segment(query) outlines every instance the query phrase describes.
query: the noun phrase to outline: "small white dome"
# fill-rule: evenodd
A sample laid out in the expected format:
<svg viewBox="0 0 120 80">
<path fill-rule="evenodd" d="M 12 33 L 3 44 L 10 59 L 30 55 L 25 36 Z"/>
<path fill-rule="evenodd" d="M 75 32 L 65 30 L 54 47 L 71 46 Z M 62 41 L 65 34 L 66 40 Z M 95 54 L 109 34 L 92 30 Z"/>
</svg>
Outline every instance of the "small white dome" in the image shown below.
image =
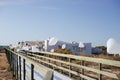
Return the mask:
<svg viewBox="0 0 120 80">
<path fill-rule="evenodd" d="M 63 44 L 62 47 L 62 49 L 65 49 L 66 48 L 66 44 Z"/>
</svg>

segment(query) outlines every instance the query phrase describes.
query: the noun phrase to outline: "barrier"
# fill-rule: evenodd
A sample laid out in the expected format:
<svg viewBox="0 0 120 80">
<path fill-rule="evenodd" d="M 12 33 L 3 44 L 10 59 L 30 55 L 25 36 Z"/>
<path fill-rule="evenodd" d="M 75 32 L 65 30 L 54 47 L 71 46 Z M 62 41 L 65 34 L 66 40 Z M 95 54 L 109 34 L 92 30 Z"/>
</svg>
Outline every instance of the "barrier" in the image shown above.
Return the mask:
<svg viewBox="0 0 120 80">
<path fill-rule="evenodd" d="M 112 68 L 118 69 L 120 72 L 120 61 L 110 60 L 97 58 L 87 57 L 72 55 L 62 54 L 58 53 L 44 52 L 34 53 L 36 52 L 27 52 L 27 54 L 20 53 L 16 53 L 7 49 L 6 48 L 6 53 L 8 57 L 8 59 L 11 65 L 11 67 L 13 70 L 14 74 L 16 78 L 16 79 L 21 78 L 21 75 L 23 76 L 23 79 L 24 80 L 25 80 L 26 76 L 25 78 L 26 75 L 31 76 L 30 80 L 34 80 L 35 73 L 35 69 L 42 74 L 41 76 L 42 76 L 41 80 L 59 80 L 59 79 L 63 80 L 67 80 L 76 79 L 76 77 L 81 79 L 84 80 L 84 79 L 89 80 L 105 80 L 104 78 L 105 76 L 111 80 L 113 79 L 120 80 L 120 74 L 116 74 L 108 71 L 107 69 L 105 72 L 104 68 L 106 65 Z M 25 66 L 26 62 L 30 64 L 26 64 L 27 65 L 29 65 L 29 68 L 31 63 L 31 70 L 27 72 L 26 73 Z M 22 75 L 21 72 L 21 66 L 20 62 L 22 61 L 21 58 L 23 58 L 23 73 Z M 14 56 L 18 56 L 14 60 L 16 60 L 17 61 L 13 61 L 13 59 Z M 16 71 L 19 70 L 19 77 Z M 19 65 L 17 66 L 14 65 L 18 64 L 19 62 Z M 90 75 L 90 73 L 93 74 L 94 72 L 94 75 Z M 90 66 L 93 64 L 95 66 Z M 31 74 L 27 74 L 31 72 Z M 16 66 L 15 67 L 15 68 L 12 67 Z M 76 62 L 78 61 L 79 63 Z M 97 68 L 92 68 L 95 67 Z M 38 80 L 40 79 L 35 79 Z M 40 74 L 38 75 L 40 76 Z M 19 59 L 18 57 L 19 56 Z M 86 65 L 87 64 L 89 65 Z M 37 73 L 36 74 L 37 76 Z"/>
</svg>

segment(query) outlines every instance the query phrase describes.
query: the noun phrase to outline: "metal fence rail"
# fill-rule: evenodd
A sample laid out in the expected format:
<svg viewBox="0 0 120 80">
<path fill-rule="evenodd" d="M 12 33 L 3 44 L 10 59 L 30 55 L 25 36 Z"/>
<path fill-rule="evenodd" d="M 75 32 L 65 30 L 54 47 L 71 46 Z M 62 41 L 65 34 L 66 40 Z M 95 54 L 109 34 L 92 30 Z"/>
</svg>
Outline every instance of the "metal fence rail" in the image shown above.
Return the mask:
<svg viewBox="0 0 120 80">
<path fill-rule="evenodd" d="M 114 68 L 120 71 L 120 61 L 110 60 L 97 58 L 87 57 L 72 55 L 62 54 L 58 53 L 44 52 L 37 53 L 33 52 L 27 52 L 27 54 L 24 54 L 20 53 L 22 54 L 15 53 L 7 49 L 6 48 L 6 52 L 8 56 L 8 61 L 9 59 L 11 64 L 12 69 L 15 64 L 14 62 L 13 64 L 13 56 L 20 56 L 18 57 L 22 56 L 22 58 L 27 59 L 29 63 L 29 60 L 33 60 L 40 63 L 40 64 L 44 65 L 49 68 L 44 74 L 48 74 L 47 72 L 51 70 L 55 70 L 72 78 L 76 79 L 76 77 L 82 80 L 105 80 L 104 77 L 106 77 L 110 79 L 111 80 L 115 79 L 116 80 L 120 80 L 120 74 L 116 74 L 108 71 L 103 69 L 105 68 L 103 67 L 112 67 L 114 70 Z M 34 68 L 34 65 L 37 63 L 32 64 L 31 62 L 31 68 L 32 66 L 31 74 Z M 32 73 L 31 76 L 31 80 L 33 80 L 34 75 Z M 16 75 L 16 80 L 18 76 L 19 75 L 15 73 Z M 17 69 L 20 67 L 16 66 L 16 70 Z M 93 75 L 88 75 L 90 74 L 95 74 Z M 15 54 L 12 56 L 10 55 Z M 13 71 L 14 73 L 14 68 L 15 69 L 14 67 Z M 18 64 L 17 61 L 16 64 Z M 16 60 L 18 61 L 17 58 Z M 19 66 L 21 66 L 20 64 Z M 94 66 L 92 66 L 93 64 Z M 93 67 L 95 66 L 95 68 Z M 20 68 L 19 70 L 21 70 Z M 40 68 L 39 70 L 41 70 Z"/>
</svg>

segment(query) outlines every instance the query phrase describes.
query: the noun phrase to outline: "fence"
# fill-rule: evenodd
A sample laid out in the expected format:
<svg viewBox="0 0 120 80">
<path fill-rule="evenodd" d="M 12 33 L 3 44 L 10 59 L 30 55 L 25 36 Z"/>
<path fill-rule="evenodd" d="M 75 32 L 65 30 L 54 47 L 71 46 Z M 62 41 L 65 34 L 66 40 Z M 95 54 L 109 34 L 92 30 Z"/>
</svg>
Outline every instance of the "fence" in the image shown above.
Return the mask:
<svg viewBox="0 0 120 80">
<path fill-rule="evenodd" d="M 39 63 L 49 68 L 45 69 L 44 74 L 47 76 L 44 79 L 48 80 L 47 79 L 51 80 L 53 79 L 52 76 L 54 73 L 54 71 L 60 72 L 60 73 L 68 76 L 73 79 L 90 80 L 105 80 L 106 78 L 110 80 L 120 80 L 120 61 L 110 60 L 97 58 L 87 57 L 72 55 L 62 54 L 58 53 L 42 52 L 36 53 L 31 52 L 27 52 L 27 54 L 23 54 L 21 53 L 19 54 L 11 51 L 7 49 L 6 48 L 6 53 L 8 57 L 8 59 L 10 63 L 14 73 L 16 77 L 17 80 L 18 78 L 18 72 L 15 71 L 18 71 L 18 67 L 21 71 L 20 67 L 21 65 L 19 62 L 19 66 L 14 64 L 18 64 L 18 60 L 16 57 L 14 60 L 16 60 L 17 61 L 13 61 L 13 55 L 14 56 L 18 56 L 23 58 L 23 72 L 24 72 L 23 76 L 23 80 L 25 80 L 25 74 L 26 76 L 25 67 L 25 61 L 28 61 L 31 65 L 31 80 L 35 79 L 34 78 L 34 74 L 32 74 L 34 70 L 33 70 L 35 65 L 36 67 L 38 63 Z M 113 72 L 108 70 L 116 70 L 119 72 L 117 73 L 111 73 Z M 20 71 L 19 72 L 19 77 L 21 78 Z M 43 72 L 40 67 L 39 71 Z M 16 66 L 14 69 L 14 65 Z M 19 60 L 21 59 L 20 57 Z M 48 75 L 49 73 L 49 77 Z M 17 70 L 14 70 L 15 69 Z"/>
<path fill-rule="evenodd" d="M 14 52 L 10 50 L 6 49 L 5 49 L 8 60 L 9 64 L 10 62 L 10 67 L 13 72 L 13 76 L 14 76 L 16 80 L 35 80 L 35 69 L 39 72 L 41 72 L 44 77 L 42 80 L 51 80 L 52 78 L 53 73 L 52 72 L 50 69 L 46 68 L 44 70 L 44 67 L 38 63 L 30 59 L 29 59 L 22 55 Z M 28 71 L 26 68 L 26 65 L 27 67 L 29 63 L 30 65 L 30 69 L 32 69 Z"/>
</svg>

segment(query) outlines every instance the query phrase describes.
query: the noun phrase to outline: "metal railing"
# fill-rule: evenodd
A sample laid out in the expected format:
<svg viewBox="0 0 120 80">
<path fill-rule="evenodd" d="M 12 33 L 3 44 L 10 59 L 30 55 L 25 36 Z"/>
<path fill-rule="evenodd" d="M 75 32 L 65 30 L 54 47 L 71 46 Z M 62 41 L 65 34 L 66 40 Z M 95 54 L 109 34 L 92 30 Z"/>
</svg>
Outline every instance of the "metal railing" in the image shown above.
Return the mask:
<svg viewBox="0 0 120 80">
<path fill-rule="evenodd" d="M 18 55 L 20 57 L 22 54 L 22 57 L 26 59 L 28 58 L 29 60 L 33 60 L 47 67 L 51 70 L 60 72 L 60 73 L 68 76 L 72 78 L 72 79 L 91 80 L 105 80 L 106 78 L 110 80 L 120 80 L 120 65 L 120 61 L 110 60 L 97 58 L 87 57 L 72 55 L 58 53 L 44 52 L 34 53 L 36 52 L 27 52 L 27 54 L 23 54 L 15 53 L 11 51 L 6 49 L 6 52 L 8 56 L 8 61 L 9 59 L 11 64 L 12 57 L 9 56 L 13 54 L 15 54 L 14 56 Z M 111 71 L 109 70 L 117 70 L 119 73 L 114 73 Z M 34 69 L 34 66 L 35 65 L 31 65 L 31 67 L 33 66 L 33 68 L 31 69 Z M 13 64 L 10 66 L 12 67 L 15 65 Z M 33 78 L 33 75 L 31 75 L 31 78 Z M 17 76 L 19 74 L 16 74 L 16 78 Z M 17 61 L 16 64 L 18 64 Z M 33 70 L 31 70 L 32 73 Z M 23 62 L 24 64 L 24 59 Z M 13 70 L 14 71 L 15 67 Z M 10 55 L 9 54 L 10 52 Z"/>
</svg>

